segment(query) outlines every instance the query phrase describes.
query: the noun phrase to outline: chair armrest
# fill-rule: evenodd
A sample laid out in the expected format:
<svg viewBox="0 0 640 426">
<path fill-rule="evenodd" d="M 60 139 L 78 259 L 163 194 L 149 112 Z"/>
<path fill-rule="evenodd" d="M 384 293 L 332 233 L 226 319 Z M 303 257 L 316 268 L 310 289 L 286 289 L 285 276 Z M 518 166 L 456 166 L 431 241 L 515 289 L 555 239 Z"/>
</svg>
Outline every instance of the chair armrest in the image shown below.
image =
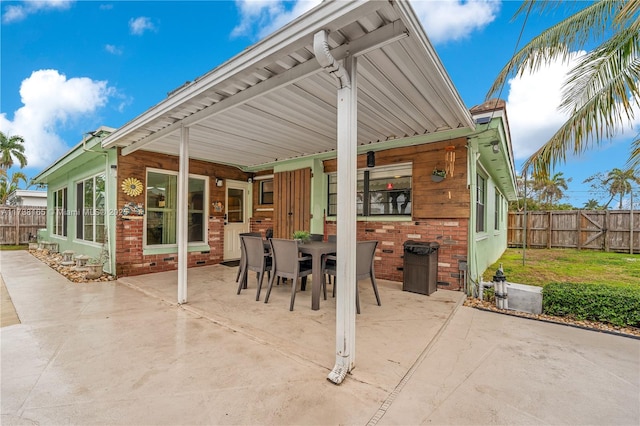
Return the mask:
<svg viewBox="0 0 640 426">
<path fill-rule="evenodd" d="M 298 260 L 299 262 L 307 260 L 311 260 L 313 258 L 310 256 L 302 256 L 304 257 L 299 257 Z"/>
<path fill-rule="evenodd" d="M 337 261 L 337 256 L 335 255 L 326 255 L 325 258 L 327 260 L 332 260 Z"/>
</svg>

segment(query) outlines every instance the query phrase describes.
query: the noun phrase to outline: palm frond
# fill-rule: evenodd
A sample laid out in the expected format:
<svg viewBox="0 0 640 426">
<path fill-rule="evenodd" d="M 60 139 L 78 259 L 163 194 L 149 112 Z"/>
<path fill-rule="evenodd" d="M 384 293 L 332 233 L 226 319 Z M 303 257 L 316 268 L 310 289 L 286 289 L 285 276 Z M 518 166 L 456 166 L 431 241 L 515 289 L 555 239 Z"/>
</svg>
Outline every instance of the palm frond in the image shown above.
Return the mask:
<svg viewBox="0 0 640 426">
<path fill-rule="evenodd" d="M 624 2 L 612 0 L 605 0 L 595 3 L 572 15 L 546 30 L 526 44 L 503 68 L 489 90 L 486 99 L 490 98 L 500 91 L 507 79 L 515 75 L 521 75 L 526 71 L 535 72 L 542 66 L 559 58 L 563 61 L 569 61 L 571 51 L 580 50 L 588 41 L 602 36 L 611 29 L 616 12 Z M 531 1 L 526 4 L 533 4 L 538 2 Z"/>
<path fill-rule="evenodd" d="M 633 103 L 640 107 L 640 88 L 638 84 L 640 73 L 640 35 L 636 32 L 629 29 L 624 29 L 587 55 L 571 70 L 568 80 L 565 82 L 560 109 L 571 113 L 587 103 L 594 97 L 603 96 L 609 99 L 612 104 L 617 103 L 621 104 L 627 119 L 633 119 Z"/>
</svg>

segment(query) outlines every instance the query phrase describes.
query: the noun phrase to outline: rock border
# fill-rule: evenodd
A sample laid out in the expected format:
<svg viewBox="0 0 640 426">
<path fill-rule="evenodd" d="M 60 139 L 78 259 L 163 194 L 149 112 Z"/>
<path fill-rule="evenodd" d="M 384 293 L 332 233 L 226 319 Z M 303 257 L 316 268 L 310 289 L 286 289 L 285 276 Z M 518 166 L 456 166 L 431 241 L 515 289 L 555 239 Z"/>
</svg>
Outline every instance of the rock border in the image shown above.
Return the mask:
<svg viewBox="0 0 640 426">
<path fill-rule="evenodd" d="M 93 279 L 87 279 L 85 276 L 87 271 L 78 271 L 75 266 L 62 265 L 63 257 L 60 253 L 49 252 L 48 250 L 40 249 L 29 250 L 29 253 L 42 262 L 62 275 L 68 280 L 74 283 L 82 283 L 107 282 L 117 280 L 114 276 L 104 273 L 99 278 Z"/>
<path fill-rule="evenodd" d="M 493 303 L 474 298 L 468 297 L 464 302 L 464 306 L 466 306 L 485 311 L 491 312 L 550 323 L 569 326 L 586 330 L 595 331 L 625 337 L 636 339 L 640 340 L 640 329 L 632 327 L 623 327 L 615 326 L 610 324 L 593 321 L 583 320 L 576 320 L 566 317 L 560 317 L 543 314 L 537 315 L 518 311 L 501 309 L 497 308 Z"/>
</svg>

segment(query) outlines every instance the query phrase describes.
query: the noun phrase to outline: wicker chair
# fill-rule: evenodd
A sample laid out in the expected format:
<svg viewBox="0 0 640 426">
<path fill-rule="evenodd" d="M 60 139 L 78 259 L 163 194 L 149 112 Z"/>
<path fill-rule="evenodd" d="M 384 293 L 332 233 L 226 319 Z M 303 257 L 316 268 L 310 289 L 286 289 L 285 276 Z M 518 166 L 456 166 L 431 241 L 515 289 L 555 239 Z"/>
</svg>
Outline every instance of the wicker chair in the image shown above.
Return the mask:
<svg viewBox="0 0 640 426">
<path fill-rule="evenodd" d="M 378 306 L 381 306 L 381 304 L 374 271 L 374 257 L 378 241 L 362 241 L 357 243 L 356 256 L 356 303 L 357 313 L 360 314 L 360 309 L 358 281 L 363 279 L 370 278 Z M 329 255 L 325 257 L 323 265 L 323 280 L 326 275 L 334 276 L 333 296 L 335 297 L 335 288 L 337 284 L 335 279 L 336 273 L 336 266 L 337 258 L 333 255 Z"/>
<path fill-rule="evenodd" d="M 246 288 L 247 276 L 249 271 L 253 271 L 257 272 L 257 286 L 256 301 L 259 300 L 260 294 L 265 272 L 269 273 L 272 268 L 272 259 L 270 253 L 266 253 L 264 249 L 264 244 L 262 238 L 257 236 L 245 236 L 241 236 L 241 243 L 244 248 L 245 258 L 245 265 L 238 286 L 237 294 L 240 294 L 242 287 Z"/>
<path fill-rule="evenodd" d="M 270 242 L 273 261 L 272 275 L 270 280 L 265 298 L 265 303 L 267 303 L 272 289 L 273 283 L 278 277 L 287 278 L 292 280 L 291 289 L 290 311 L 292 311 L 294 306 L 298 277 L 306 281 L 307 276 L 311 274 L 312 269 L 303 263 L 311 258 L 308 256 L 299 257 L 298 242 L 294 240 L 280 239 L 271 238 Z"/>
</svg>

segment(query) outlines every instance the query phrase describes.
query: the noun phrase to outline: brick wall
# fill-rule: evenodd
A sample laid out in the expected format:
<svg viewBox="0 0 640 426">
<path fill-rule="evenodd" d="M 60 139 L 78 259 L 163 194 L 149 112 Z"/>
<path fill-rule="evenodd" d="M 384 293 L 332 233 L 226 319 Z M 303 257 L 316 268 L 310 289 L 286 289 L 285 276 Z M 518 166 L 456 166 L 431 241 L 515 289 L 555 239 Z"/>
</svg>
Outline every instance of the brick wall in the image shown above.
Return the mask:
<svg viewBox="0 0 640 426">
<path fill-rule="evenodd" d="M 357 240 L 379 240 L 375 258 L 375 277 L 399 282 L 403 282 L 403 243 L 408 240 L 427 242 L 436 241 L 440 246 L 438 252 L 438 287 L 455 290 L 461 289 L 461 276 L 458 269 L 460 260 L 467 261 L 467 245 L 468 223 L 467 219 L 426 219 L 413 222 L 358 222 Z M 326 222 L 327 235 L 336 233 L 336 222 Z"/>
<path fill-rule="evenodd" d="M 116 223 L 116 276 L 131 276 L 177 269 L 177 247 L 174 253 L 143 255 L 143 230 L 144 222 L 142 217 L 132 217 L 128 218 L 119 218 Z M 188 267 L 211 265 L 219 263 L 223 260 L 223 219 L 216 217 L 209 217 L 209 231 L 208 235 L 210 250 L 201 252 L 188 252 Z"/>
</svg>

